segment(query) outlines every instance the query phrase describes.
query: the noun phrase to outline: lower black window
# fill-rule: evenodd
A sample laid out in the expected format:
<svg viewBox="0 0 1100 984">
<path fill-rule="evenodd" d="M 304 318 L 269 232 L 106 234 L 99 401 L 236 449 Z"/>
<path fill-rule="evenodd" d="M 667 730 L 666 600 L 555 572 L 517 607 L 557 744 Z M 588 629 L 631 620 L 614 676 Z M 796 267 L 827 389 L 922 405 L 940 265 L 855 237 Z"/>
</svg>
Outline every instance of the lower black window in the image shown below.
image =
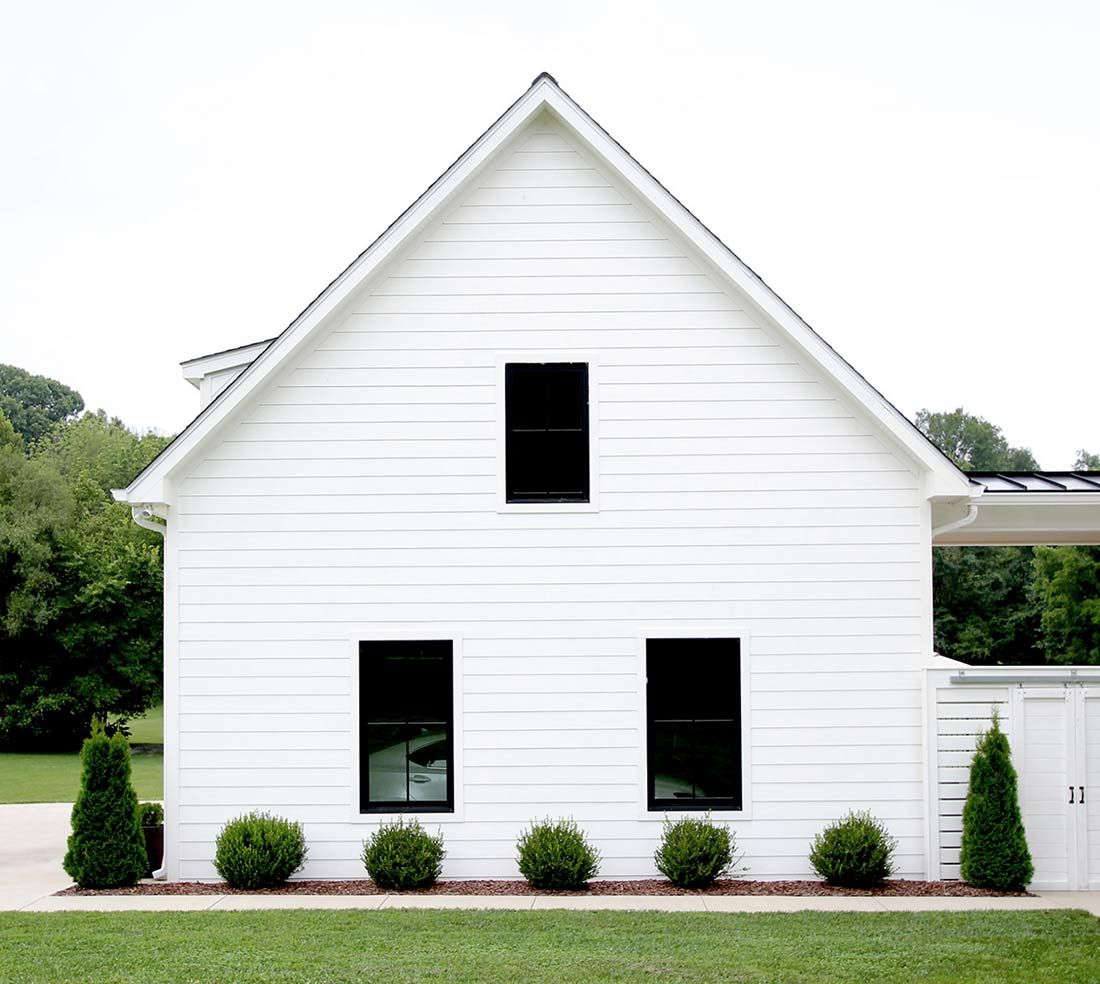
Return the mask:
<svg viewBox="0 0 1100 984">
<path fill-rule="evenodd" d="M 454 807 L 453 742 L 453 646 L 449 640 L 401 641 L 362 641 L 359 646 L 360 676 L 360 812 L 452 812 Z"/>
<path fill-rule="evenodd" d="M 740 641 L 735 638 L 709 638 L 705 639 L 649 639 L 646 644 L 646 699 L 647 713 L 648 805 L 650 810 L 721 809 L 742 809 L 740 654 Z"/>
</svg>

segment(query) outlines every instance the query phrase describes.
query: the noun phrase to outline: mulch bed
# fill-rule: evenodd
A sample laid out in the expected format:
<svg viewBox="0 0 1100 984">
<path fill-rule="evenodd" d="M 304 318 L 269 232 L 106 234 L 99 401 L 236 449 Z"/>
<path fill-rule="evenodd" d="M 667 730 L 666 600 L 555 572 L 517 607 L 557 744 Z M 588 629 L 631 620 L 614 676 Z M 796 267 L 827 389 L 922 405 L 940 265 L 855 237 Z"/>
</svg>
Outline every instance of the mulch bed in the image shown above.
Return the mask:
<svg viewBox="0 0 1100 984">
<path fill-rule="evenodd" d="M 680 889 L 663 879 L 595 881 L 584 891 L 550 891 L 533 889 L 525 880 L 502 880 L 439 881 L 431 887 L 399 894 L 422 895 L 579 895 L 602 896 L 681 895 L 851 896 L 936 896 L 981 897 L 1026 896 L 1027 892 L 1001 892 L 975 888 L 960 882 L 934 882 L 903 879 L 889 880 L 873 889 L 841 888 L 810 880 L 774 881 L 722 879 L 709 888 L 697 890 Z M 371 880 L 324 881 L 299 880 L 278 887 L 248 892 L 232 888 L 224 883 L 190 882 L 143 882 L 131 887 L 105 890 L 81 889 L 74 885 L 55 894 L 64 896 L 125 895 L 355 895 L 397 894 L 381 889 Z"/>
</svg>

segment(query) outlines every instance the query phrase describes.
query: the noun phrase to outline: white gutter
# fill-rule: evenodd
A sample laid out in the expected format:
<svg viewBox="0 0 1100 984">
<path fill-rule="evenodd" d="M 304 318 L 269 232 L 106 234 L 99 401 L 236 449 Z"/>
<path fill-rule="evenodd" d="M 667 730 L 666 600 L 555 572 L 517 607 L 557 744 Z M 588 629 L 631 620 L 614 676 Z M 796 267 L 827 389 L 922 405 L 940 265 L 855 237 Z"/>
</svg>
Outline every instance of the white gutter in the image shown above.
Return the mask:
<svg viewBox="0 0 1100 984">
<path fill-rule="evenodd" d="M 936 537 L 945 533 L 951 532 L 969 525 L 976 519 L 978 512 L 978 506 L 972 503 L 968 507 L 967 514 L 962 518 L 932 529 L 932 534 L 933 544 Z"/>
<path fill-rule="evenodd" d="M 966 515 L 959 519 L 931 529 L 931 537 L 933 544 L 937 536 L 957 530 L 967 526 L 974 522 L 977 517 L 978 511 L 977 500 L 986 490 L 986 486 L 980 486 L 981 491 L 975 494 L 972 492 Z"/>
</svg>

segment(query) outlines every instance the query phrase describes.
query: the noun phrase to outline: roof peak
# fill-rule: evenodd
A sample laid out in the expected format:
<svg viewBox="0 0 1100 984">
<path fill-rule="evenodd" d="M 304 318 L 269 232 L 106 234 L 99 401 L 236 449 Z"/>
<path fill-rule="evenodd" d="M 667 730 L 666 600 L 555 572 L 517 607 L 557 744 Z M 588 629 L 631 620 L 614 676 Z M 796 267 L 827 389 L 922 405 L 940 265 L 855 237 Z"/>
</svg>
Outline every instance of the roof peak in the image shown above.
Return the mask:
<svg viewBox="0 0 1100 984">
<path fill-rule="evenodd" d="M 543 71 L 531 82 L 531 87 L 533 87 L 543 80 L 547 80 L 557 86 L 559 84 L 555 78 L 549 72 Z"/>
</svg>

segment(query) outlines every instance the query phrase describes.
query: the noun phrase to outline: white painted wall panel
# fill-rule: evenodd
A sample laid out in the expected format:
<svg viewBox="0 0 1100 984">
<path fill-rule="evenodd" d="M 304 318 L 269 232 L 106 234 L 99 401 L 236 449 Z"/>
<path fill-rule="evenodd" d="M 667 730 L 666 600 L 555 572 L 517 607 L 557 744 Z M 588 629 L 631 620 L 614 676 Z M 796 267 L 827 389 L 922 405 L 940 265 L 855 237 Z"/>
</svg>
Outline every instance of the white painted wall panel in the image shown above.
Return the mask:
<svg viewBox="0 0 1100 984">
<path fill-rule="evenodd" d="M 304 821 L 312 848 L 306 877 L 361 876 L 360 846 L 373 824 L 353 818 L 350 785 L 353 746 L 351 636 L 425 625 L 463 638 L 463 822 L 443 822 L 449 877 L 514 874 L 514 838 L 532 817 L 573 814 L 602 849 L 605 876 L 650 875 L 661 818 L 640 810 L 639 633 L 646 627 L 742 626 L 752 631 L 750 818 L 734 823 L 755 877 L 802 876 L 812 834 L 851 807 L 875 810 L 898 838 L 901 873 L 918 875 L 924 868 L 921 714 L 917 671 L 926 624 L 919 480 L 907 463 L 796 352 L 761 324 L 699 259 L 560 133 L 541 120 L 354 302 L 340 323 L 265 389 L 180 483 L 172 519 L 179 545 L 179 876 L 212 878 L 212 841 L 222 821 L 249 808 L 271 809 Z M 566 360 L 581 352 L 599 357 L 599 510 L 591 513 L 497 512 L 497 355 L 526 352 Z"/>
</svg>

